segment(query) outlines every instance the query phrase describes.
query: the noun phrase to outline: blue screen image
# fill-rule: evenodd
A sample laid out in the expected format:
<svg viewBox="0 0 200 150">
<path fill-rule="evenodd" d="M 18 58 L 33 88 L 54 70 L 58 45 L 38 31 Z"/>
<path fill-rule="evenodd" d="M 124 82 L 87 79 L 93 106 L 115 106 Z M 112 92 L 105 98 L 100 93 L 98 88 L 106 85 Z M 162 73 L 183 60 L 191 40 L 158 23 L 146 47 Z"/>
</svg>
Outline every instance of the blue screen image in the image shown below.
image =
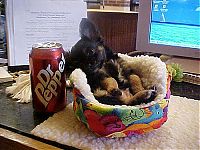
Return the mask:
<svg viewBox="0 0 200 150">
<path fill-rule="evenodd" d="M 150 43 L 151 43 L 176 46 L 188 47 L 200 49 L 200 0 L 153 0 L 152 3 L 152 7 L 150 33 Z"/>
</svg>

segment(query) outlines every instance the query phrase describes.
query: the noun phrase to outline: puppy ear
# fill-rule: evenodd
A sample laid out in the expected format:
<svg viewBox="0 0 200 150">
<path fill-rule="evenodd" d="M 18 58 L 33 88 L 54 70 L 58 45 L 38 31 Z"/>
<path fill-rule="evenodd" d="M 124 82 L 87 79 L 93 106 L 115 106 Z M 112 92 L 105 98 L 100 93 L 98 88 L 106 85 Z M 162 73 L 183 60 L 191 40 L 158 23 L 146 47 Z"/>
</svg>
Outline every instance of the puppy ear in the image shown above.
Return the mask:
<svg viewBox="0 0 200 150">
<path fill-rule="evenodd" d="M 82 18 L 82 19 L 79 26 L 79 31 L 81 38 L 85 38 L 86 37 L 91 40 L 94 41 L 96 41 L 100 39 L 100 33 L 98 29 L 95 25 L 96 24 L 93 24 L 90 20 L 86 18 Z"/>
</svg>

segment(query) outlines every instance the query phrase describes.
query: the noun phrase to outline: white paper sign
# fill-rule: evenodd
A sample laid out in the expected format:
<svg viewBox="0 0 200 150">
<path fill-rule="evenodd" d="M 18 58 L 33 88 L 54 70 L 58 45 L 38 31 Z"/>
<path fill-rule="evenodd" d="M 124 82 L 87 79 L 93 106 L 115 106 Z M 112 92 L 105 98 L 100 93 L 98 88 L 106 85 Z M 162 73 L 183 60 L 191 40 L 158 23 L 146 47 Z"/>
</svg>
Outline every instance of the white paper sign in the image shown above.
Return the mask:
<svg viewBox="0 0 200 150">
<path fill-rule="evenodd" d="M 81 0 L 7 0 L 12 2 L 13 6 L 11 12 L 12 11 L 13 33 L 13 45 L 9 46 L 9 66 L 22 65 L 29 65 L 28 57 L 29 59 L 29 54 L 33 44 L 40 42 L 45 42 L 49 41 L 58 42 L 63 44 L 64 51 L 69 51 L 74 44 L 80 39 L 79 34 L 79 24 L 82 18 L 85 18 L 87 15 L 87 8 L 86 3 Z"/>
</svg>

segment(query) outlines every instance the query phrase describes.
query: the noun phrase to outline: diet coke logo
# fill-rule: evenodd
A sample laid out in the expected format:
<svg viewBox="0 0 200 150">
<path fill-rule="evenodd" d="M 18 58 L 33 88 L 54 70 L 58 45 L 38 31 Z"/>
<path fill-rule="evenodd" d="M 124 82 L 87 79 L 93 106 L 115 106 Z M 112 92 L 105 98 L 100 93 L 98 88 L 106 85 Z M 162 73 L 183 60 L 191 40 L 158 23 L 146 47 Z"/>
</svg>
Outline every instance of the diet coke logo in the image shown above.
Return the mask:
<svg viewBox="0 0 200 150">
<path fill-rule="evenodd" d="M 63 53 L 62 54 L 61 61 L 59 62 L 59 66 L 57 71 L 53 72 L 51 69 L 51 65 L 49 64 L 46 69 L 44 69 L 40 70 L 37 76 L 40 82 L 37 85 L 35 89 L 35 92 L 38 98 L 42 103 L 45 107 L 47 106 L 49 101 L 51 100 L 53 96 L 57 96 L 58 94 L 57 90 L 58 86 L 61 87 L 61 73 L 64 71 L 65 61 Z"/>
</svg>

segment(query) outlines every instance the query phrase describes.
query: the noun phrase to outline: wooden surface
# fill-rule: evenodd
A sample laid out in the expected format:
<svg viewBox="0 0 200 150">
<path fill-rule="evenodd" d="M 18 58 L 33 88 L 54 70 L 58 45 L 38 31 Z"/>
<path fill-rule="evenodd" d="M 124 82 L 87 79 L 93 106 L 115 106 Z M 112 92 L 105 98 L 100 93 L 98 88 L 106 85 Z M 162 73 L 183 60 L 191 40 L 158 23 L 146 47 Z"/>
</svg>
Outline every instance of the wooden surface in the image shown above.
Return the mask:
<svg viewBox="0 0 200 150">
<path fill-rule="evenodd" d="M 98 27 L 106 45 L 110 47 L 114 52 L 127 53 L 135 50 L 136 46 L 137 23 L 138 17 L 138 13 L 122 11 L 112 11 L 92 10 L 88 10 L 87 15 L 88 19 L 89 19 L 98 26 Z"/>
<path fill-rule="evenodd" d="M 60 149 L 55 147 L 41 142 L 24 136 L 7 130 L 0 128 L 0 149 L 5 150 L 14 150 L 12 149 L 19 150 L 28 150 L 26 149 L 33 150 L 37 149 L 44 150 L 56 150 Z"/>
</svg>

